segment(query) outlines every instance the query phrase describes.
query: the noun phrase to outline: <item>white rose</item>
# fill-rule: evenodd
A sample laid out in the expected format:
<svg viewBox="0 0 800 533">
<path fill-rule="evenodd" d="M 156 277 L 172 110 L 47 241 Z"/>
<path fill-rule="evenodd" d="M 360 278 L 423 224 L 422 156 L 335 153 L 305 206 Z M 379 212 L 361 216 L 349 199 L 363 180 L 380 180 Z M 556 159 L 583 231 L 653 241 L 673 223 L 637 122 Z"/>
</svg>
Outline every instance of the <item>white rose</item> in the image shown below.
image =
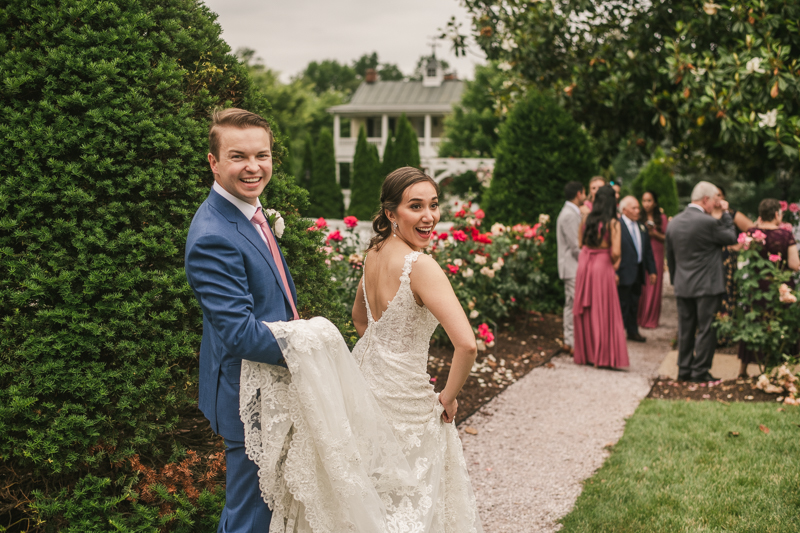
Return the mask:
<svg viewBox="0 0 800 533">
<path fill-rule="evenodd" d="M 473 270 L 471 268 L 467 268 L 462 272 L 463 277 L 468 278 L 472 277 L 474 274 Z"/>
<path fill-rule="evenodd" d="M 463 263 L 462 259 L 458 258 L 453 261 L 453 263 L 454 265 L 460 267 L 464 264 Z"/>
<path fill-rule="evenodd" d="M 539 218 L 539 222 L 540 224 L 545 225 L 550 222 L 550 216 L 547 214 L 540 214 Z"/>
<path fill-rule="evenodd" d="M 480 265 L 484 265 L 488 262 L 487 261 L 486 257 L 482 255 L 475 255 L 474 258 L 474 262 Z"/>
<path fill-rule="evenodd" d="M 502 266 L 499 262 L 495 262 L 492 266 L 492 270 L 495 271 L 499 271 L 502 267 Z"/>
<path fill-rule="evenodd" d="M 505 226 L 500 223 L 496 223 L 491 226 L 491 230 L 492 234 L 496 235 L 500 235 L 501 234 L 505 231 Z"/>
<path fill-rule="evenodd" d="M 280 239 L 282 236 L 285 229 L 285 223 L 280 213 L 273 209 L 267 209 L 263 211 L 271 227 L 276 238 Z"/>
<path fill-rule="evenodd" d="M 470 310 L 474 309 L 475 305 L 475 302 L 473 301 L 469 301 L 468 303 L 468 307 Z"/>
<path fill-rule="evenodd" d="M 487 267 L 483 267 L 482 269 L 481 267 L 480 273 L 490 278 L 494 278 L 495 276 L 495 271 Z"/>
<path fill-rule="evenodd" d="M 479 316 L 479 312 L 476 310 L 472 310 L 469 315 L 470 319 L 474 319 L 478 317 Z"/>
<path fill-rule="evenodd" d="M 279 215 L 275 222 L 274 231 L 276 238 L 280 239 L 284 233 L 285 227 L 285 222 L 283 218 Z"/>
<path fill-rule="evenodd" d="M 485 351 L 486 349 L 486 345 L 484 341 L 480 339 L 477 339 L 476 342 L 476 346 L 478 351 Z"/>
</svg>

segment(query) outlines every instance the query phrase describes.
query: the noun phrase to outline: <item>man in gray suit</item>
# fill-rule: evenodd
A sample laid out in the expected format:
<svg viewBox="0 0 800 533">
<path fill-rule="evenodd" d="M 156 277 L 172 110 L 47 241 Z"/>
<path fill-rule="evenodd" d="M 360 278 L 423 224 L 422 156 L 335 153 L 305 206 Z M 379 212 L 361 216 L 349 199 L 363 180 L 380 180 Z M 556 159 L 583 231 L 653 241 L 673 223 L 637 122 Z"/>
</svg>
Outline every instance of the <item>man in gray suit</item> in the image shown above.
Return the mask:
<svg viewBox="0 0 800 533">
<path fill-rule="evenodd" d="M 573 329 L 573 306 L 575 287 L 575 280 L 580 249 L 578 241 L 580 224 L 582 219 L 581 208 L 586 198 L 584 186 L 579 182 L 573 181 L 566 184 L 565 189 L 565 195 L 566 201 L 557 219 L 557 240 L 558 270 L 559 278 L 564 281 L 565 297 L 565 302 L 563 314 L 564 342 L 564 348 L 568 353 L 572 353 L 574 344 Z"/>
<path fill-rule="evenodd" d="M 698 382 L 716 381 L 710 372 L 717 340 L 712 323 L 719 308 L 725 287 L 722 247 L 737 243 L 737 233 L 728 210 L 728 203 L 720 198 L 720 192 L 712 183 L 702 181 L 693 188 L 690 204 L 670 222 L 666 234 L 666 253 L 671 282 L 676 295 L 679 321 L 678 338 L 679 380 Z M 718 220 L 709 215 L 716 207 L 722 207 L 723 216 Z"/>
</svg>

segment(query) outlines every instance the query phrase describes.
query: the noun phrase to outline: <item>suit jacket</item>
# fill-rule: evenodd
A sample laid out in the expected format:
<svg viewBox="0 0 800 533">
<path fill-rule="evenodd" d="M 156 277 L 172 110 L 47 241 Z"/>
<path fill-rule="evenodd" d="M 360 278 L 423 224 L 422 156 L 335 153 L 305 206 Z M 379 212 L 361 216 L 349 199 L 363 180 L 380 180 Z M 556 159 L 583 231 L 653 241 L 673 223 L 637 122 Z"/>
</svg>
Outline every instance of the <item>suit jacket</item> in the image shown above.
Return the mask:
<svg viewBox="0 0 800 533">
<path fill-rule="evenodd" d="M 557 219 L 557 240 L 558 274 L 560 279 L 572 279 L 576 277 L 578 259 L 580 252 L 580 248 L 578 240 L 580 223 L 582 218 L 580 213 L 565 203 Z"/>
<path fill-rule="evenodd" d="M 637 222 L 642 238 L 642 262 L 638 264 L 638 257 L 633 237 L 628 229 L 627 224 L 620 217 L 621 237 L 621 256 L 620 265 L 617 274 L 619 277 L 619 285 L 635 285 L 635 284 L 644 282 L 645 272 L 652 274 L 657 272 L 650 239 L 649 235 L 643 225 Z"/>
<path fill-rule="evenodd" d="M 723 247 L 737 243 L 737 233 L 730 214 L 725 212 L 719 220 L 694 207 L 688 206 L 671 221 L 667 229 L 665 243 L 667 262 L 671 280 L 677 297 L 690 298 L 717 295 L 725 292 L 725 276 L 722 255 Z"/>
<path fill-rule="evenodd" d="M 281 255 L 291 294 L 286 293 L 272 255 L 256 229 L 237 207 L 212 189 L 208 197 L 195 214 L 188 235 L 185 254 L 185 269 L 188 281 L 203 311 L 203 333 L 200 351 L 199 406 L 215 432 L 231 440 L 244 441 L 243 425 L 239 416 L 239 384 L 242 359 L 280 365 L 283 361 L 281 351 L 272 333 L 261 321 L 290 321 L 293 314 L 288 298 L 296 299 L 296 290 L 284 259 Z"/>
</svg>

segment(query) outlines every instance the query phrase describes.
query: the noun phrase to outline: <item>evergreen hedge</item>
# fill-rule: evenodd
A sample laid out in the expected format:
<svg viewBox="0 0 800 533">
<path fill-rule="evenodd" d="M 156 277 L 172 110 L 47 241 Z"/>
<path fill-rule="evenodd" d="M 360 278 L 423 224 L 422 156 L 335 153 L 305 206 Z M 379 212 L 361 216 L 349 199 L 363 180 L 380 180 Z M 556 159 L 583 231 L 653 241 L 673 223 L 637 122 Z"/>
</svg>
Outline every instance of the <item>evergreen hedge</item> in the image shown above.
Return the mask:
<svg viewBox="0 0 800 533">
<path fill-rule="evenodd" d="M 642 170 L 632 184 L 633 193 L 640 199 L 643 193 L 648 190 L 655 192 L 658 196 L 659 205 L 668 217 L 676 216 L 680 209 L 677 187 L 671 167 L 671 163 L 669 159 L 661 148 L 657 148 L 651 160 Z"/>
<path fill-rule="evenodd" d="M 358 135 L 353 163 L 351 194 L 350 204 L 348 210 L 348 214 L 354 216 L 360 220 L 371 220 L 378 210 L 380 202 L 380 191 L 384 176 L 381 171 L 381 165 L 376 147 L 368 143 L 365 129 L 362 125 Z"/>
<path fill-rule="evenodd" d="M 416 132 L 405 114 L 402 114 L 397 123 L 394 151 L 394 170 L 405 166 L 420 167 L 420 159 L 418 139 Z"/>
<path fill-rule="evenodd" d="M 154 467 L 184 457 L 187 445 L 173 432 L 182 414 L 196 407 L 197 363 L 202 323 L 201 313 L 183 274 L 183 249 L 191 217 L 207 195 L 213 179 L 206 162 L 208 115 L 215 106 L 235 105 L 269 116 L 269 104 L 252 88 L 246 70 L 230 52 L 210 11 L 193 0 L 9 0 L 0 5 L 0 138 L 0 318 L 0 458 L 2 515 L 30 530 L 90 531 L 103 529 L 153 531 L 157 528 L 196 531 L 205 513 L 213 523 L 222 501 L 213 493 L 175 492 L 159 496 L 143 507 L 134 488 L 142 477 L 129 464 L 133 457 L 148 457 Z M 298 216 L 307 201 L 306 193 L 278 170 L 283 151 L 279 136 L 274 151 L 278 169 L 262 201 L 283 213 L 288 227 L 281 242 L 297 283 L 301 315 L 328 315 L 345 328 L 344 312 L 335 302 L 323 258 L 317 251 L 322 237 Z"/>
<path fill-rule="evenodd" d="M 558 281 L 555 230 L 556 219 L 564 203 L 563 190 L 565 184 L 572 180 L 586 183 L 596 170 L 595 158 L 589 138 L 576 122 L 549 96 L 533 89 L 512 108 L 505 122 L 501 125 L 499 141 L 495 151 L 495 167 L 492 182 L 484 193 L 481 206 L 486 213 L 487 223 L 517 224 L 522 222 L 535 223 L 540 214 L 550 215 L 550 233 L 543 251 L 544 271 L 550 279 L 549 291 L 542 300 L 542 306 L 552 308 L 563 305 L 563 285 Z"/>
<path fill-rule="evenodd" d="M 311 181 L 309 186 L 310 204 L 308 210 L 308 215 L 314 218 L 320 217 L 341 219 L 344 215 L 344 205 L 343 194 L 339 185 L 336 180 L 336 165 L 332 132 L 327 128 L 322 128 L 313 151 L 313 162 L 311 172 Z"/>
</svg>

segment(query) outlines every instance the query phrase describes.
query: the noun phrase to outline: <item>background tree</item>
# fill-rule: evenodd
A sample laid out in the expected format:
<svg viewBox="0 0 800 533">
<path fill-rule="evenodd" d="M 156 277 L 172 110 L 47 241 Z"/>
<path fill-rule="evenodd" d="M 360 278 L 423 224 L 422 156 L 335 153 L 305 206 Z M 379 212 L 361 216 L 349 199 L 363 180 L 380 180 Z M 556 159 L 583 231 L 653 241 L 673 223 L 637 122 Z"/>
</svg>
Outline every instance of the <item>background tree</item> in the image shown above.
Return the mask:
<svg viewBox="0 0 800 533">
<path fill-rule="evenodd" d="M 392 158 L 389 172 L 405 166 L 409 166 L 420 167 L 420 159 L 418 138 L 415 129 L 404 113 L 397 121 Z"/>
<path fill-rule="evenodd" d="M 348 214 L 356 217 L 360 220 L 370 220 L 377 211 L 379 206 L 380 192 L 384 176 L 376 147 L 367 142 L 366 129 L 362 126 L 359 131 L 353 163 L 351 194 L 350 204 L 348 210 Z"/>
<path fill-rule="evenodd" d="M 397 164 L 395 156 L 395 149 L 396 149 L 394 136 L 394 132 L 390 131 L 387 137 L 386 145 L 384 147 L 384 152 L 382 162 L 382 173 L 384 178 L 395 169 L 400 167 L 394 166 Z"/>
<path fill-rule="evenodd" d="M 549 215 L 552 229 L 563 203 L 563 186 L 570 181 L 586 182 L 596 171 L 592 145 L 583 130 L 552 97 L 533 90 L 510 111 L 500 130 L 500 139 L 495 151 L 496 162 L 492 182 L 484 193 L 481 206 L 487 214 L 486 223 L 516 224 L 522 222 L 536 223 L 540 213 Z M 563 287 L 558 280 L 555 238 L 550 237 L 543 252 L 543 270 L 551 280 L 548 291 L 543 297 L 543 303 L 556 307 L 563 304 Z"/>
<path fill-rule="evenodd" d="M 645 191 L 654 191 L 658 196 L 659 204 L 669 218 L 676 215 L 680 209 L 676 184 L 671 167 L 674 163 L 671 158 L 667 157 L 662 149 L 658 148 L 650 162 L 644 167 L 633 183 L 633 192 L 639 199 Z"/>
<path fill-rule="evenodd" d="M 376 70 L 381 80 L 386 81 L 402 81 L 405 77 L 396 64 L 384 63 L 380 63 L 376 51 L 371 54 L 365 54 L 353 62 L 353 67 L 357 75 L 363 80 L 366 75 L 367 68 Z"/>
<path fill-rule="evenodd" d="M 779 197 L 799 196 L 798 151 L 800 144 L 800 74 L 795 53 L 800 45 L 796 22 L 800 17 L 800 3 L 779 0 L 703 3 L 668 0 L 661 2 L 618 2 L 567 0 L 519 5 L 498 0 L 465 0 L 472 13 L 476 38 L 485 52 L 521 84 L 554 90 L 560 101 L 597 141 L 603 166 L 610 165 L 621 145 L 632 139 L 668 143 L 681 171 L 705 176 L 733 171 L 741 178 L 769 186 Z M 513 100 L 511 88 L 500 100 Z"/>
<path fill-rule="evenodd" d="M 9 0 L 0 6 L 0 69 L 5 83 L 0 86 L 0 155 L 0 347 L 0 469 L 3 479 L 3 520 L 28 530 L 103 531 L 111 527 L 131 531 L 212 531 L 224 499 L 222 493 L 206 490 L 200 476 L 208 474 L 211 488 L 222 481 L 209 466 L 208 428 L 177 432 L 182 417 L 196 417 L 197 362 L 203 316 L 184 277 L 184 243 L 193 214 L 207 196 L 213 179 L 206 160 L 209 113 L 215 106 L 236 105 L 269 116 L 269 103 L 254 89 L 245 67 L 231 54 L 210 11 L 201 4 L 179 0 L 112 0 L 105 2 L 34 0 Z M 287 224 L 281 243 L 296 277 L 301 315 L 330 315 L 344 328 L 344 313 L 331 294 L 332 285 L 321 255 L 319 232 L 310 232 L 297 211 L 307 204 L 306 192 L 277 170 L 261 202 L 282 212 Z M 154 492 L 147 502 L 139 496 L 149 482 L 130 464 L 141 458 L 160 483 L 166 482 L 164 464 L 192 460 L 188 483 L 176 482 L 174 491 Z M 279 135 L 273 152 L 278 163 L 286 154 Z M 205 447 L 197 457 L 186 452 L 199 444 Z"/>
<path fill-rule="evenodd" d="M 302 153 L 302 165 L 298 180 L 301 185 L 308 190 L 310 187 L 312 181 L 313 163 L 314 158 L 313 149 L 313 140 L 310 133 L 306 132 L 303 138 Z"/>
<path fill-rule="evenodd" d="M 343 195 L 340 187 L 336 180 L 336 165 L 332 133 L 329 129 L 323 128 L 314 147 L 313 156 L 313 164 L 311 172 L 311 182 L 309 186 L 309 195 L 310 203 L 307 213 L 310 217 L 342 218 L 344 210 Z"/>
<path fill-rule="evenodd" d="M 454 106 L 453 113 L 445 118 L 444 142 L 440 145 L 439 152 L 440 157 L 492 157 L 498 138 L 499 127 L 501 120 L 501 111 L 498 107 L 498 95 L 503 91 L 503 84 L 506 79 L 505 74 L 497 68 L 495 62 L 491 62 L 487 65 L 480 65 L 475 67 L 475 80 L 466 81 L 460 102 Z"/>
</svg>

